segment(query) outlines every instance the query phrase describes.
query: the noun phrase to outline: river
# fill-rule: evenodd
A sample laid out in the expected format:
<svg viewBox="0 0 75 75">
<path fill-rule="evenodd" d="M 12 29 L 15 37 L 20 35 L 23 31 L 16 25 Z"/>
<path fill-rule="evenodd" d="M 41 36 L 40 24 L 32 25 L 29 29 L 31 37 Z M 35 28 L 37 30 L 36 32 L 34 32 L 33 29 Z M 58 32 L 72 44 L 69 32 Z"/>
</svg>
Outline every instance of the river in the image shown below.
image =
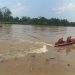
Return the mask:
<svg viewBox="0 0 75 75">
<path fill-rule="evenodd" d="M 0 73 L 4 75 L 7 75 L 12 73 L 12 75 L 18 75 L 19 73 L 25 75 L 25 72 L 28 75 L 36 75 L 34 74 L 38 75 L 39 72 L 39 75 L 51 75 L 49 74 L 54 75 L 75 75 L 75 45 L 72 45 L 60 47 L 47 46 L 49 45 L 47 44 L 52 45 L 56 42 L 54 41 L 56 41 L 61 37 L 63 37 L 65 41 L 68 35 L 69 36 L 75 37 L 75 27 L 71 27 L 57 26 L 50 26 L 46 25 L 48 26 L 43 25 L 45 26 L 35 25 L 17 25 L 14 24 L 10 25 L 2 25 L 2 27 L 0 27 L 0 62 L 2 62 L 9 59 L 13 58 L 17 58 L 24 57 L 27 55 L 30 55 L 28 56 L 23 60 L 16 60 L 13 62 L 13 61 L 2 64 L 4 65 L 0 64 L 0 71 L 1 69 Z M 14 67 L 16 66 L 19 67 L 19 68 Z M 16 63 L 16 64 L 13 65 L 13 63 Z M 18 69 L 20 70 L 18 72 L 17 68 Z M 22 69 L 24 68 L 25 70 Z M 8 67 L 9 65 L 9 69 Z M 26 70 L 25 68 L 26 66 Z M 24 62 L 26 63 L 23 63 Z M 17 64 L 19 65 L 16 65 Z"/>
<path fill-rule="evenodd" d="M 54 42 L 58 39 L 62 37 L 64 37 L 64 40 L 67 36 L 71 36 L 70 35 L 74 37 L 75 37 L 75 27 L 71 27 L 57 26 L 47 26 L 33 25 L 18 25 L 12 24 L 14 25 L 3 25 L 3 27 L 0 27 L 0 37 L 1 41 L 3 38 L 3 40 L 8 39 L 8 40 L 15 39 L 21 39 L 30 40 L 41 41 L 45 41 L 51 43 L 49 42 Z"/>
<path fill-rule="evenodd" d="M 38 49 L 39 48 L 36 43 L 37 43 L 38 42 L 40 47 L 40 45 L 44 45 L 44 43 L 51 44 L 53 45 L 55 42 L 56 41 L 60 38 L 63 37 L 65 41 L 68 35 L 69 37 L 71 35 L 74 39 L 75 35 L 75 27 L 71 27 L 57 26 L 52 26 L 46 25 L 48 26 L 43 25 L 45 26 L 39 25 L 21 25 L 11 24 L 13 25 L 8 24 L 6 25 L 2 25 L 2 27 L 0 27 L 0 40 L 3 41 L 1 40 L 6 41 L 17 40 L 21 40 L 21 42 L 25 40 L 28 40 L 28 42 L 31 41 L 35 41 L 33 46 L 35 46 L 35 43 Z M 28 47 L 32 49 L 31 45 L 29 44 L 33 44 L 32 43 L 28 43 L 29 45 Z M 70 47 L 73 48 L 74 50 L 74 47 Z M 9 42 L 8 46 L 10 44 Z M 66 46 L 65 48 L 67 48 Z M 60 49 L 59 47 L 58 49 Z"/>
</svg>

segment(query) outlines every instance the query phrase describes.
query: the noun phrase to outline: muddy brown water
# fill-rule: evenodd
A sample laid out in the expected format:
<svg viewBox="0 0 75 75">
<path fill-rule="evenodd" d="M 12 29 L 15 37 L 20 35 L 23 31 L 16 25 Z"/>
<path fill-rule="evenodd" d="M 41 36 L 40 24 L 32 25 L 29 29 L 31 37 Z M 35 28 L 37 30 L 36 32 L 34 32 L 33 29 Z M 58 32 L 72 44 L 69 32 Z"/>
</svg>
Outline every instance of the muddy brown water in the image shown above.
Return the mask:
<svg viewBox="0 0 75 75">
<path fill-rule="evenodd" d="M 0 74 L 3 75 L 26 75 L 24 74 L 29 75 L 75 75 L 75 45 L 72 45 L 60 47 L 55 47 L 47 45 L 48 44 L 53 45 L 55 41 L 61 37 L 64 37 L 64 40 L 66 40 L 65 38 L 70 35 L 73 35 L 71 36 L 75 37 L 75 27 L 65 27 L 61 26 L 63 27 L 57 26 L 42 26 L 26 25 L 16 25 L 12 24 L 14 25 L 3 25 L 0 29 Z"/>
</svg>

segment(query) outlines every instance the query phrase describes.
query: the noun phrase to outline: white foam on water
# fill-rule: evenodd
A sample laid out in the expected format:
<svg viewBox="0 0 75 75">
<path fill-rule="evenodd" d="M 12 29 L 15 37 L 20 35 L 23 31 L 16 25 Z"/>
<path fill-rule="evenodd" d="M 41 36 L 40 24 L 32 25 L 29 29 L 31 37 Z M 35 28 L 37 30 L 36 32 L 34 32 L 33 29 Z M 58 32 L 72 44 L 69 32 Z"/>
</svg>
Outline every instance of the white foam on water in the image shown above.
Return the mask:
<svg viewBox="0 0 75 75">
<path fill-rule="evenodd" d="M 31 50 L 33 51 L 29 53 L 43 53 L 48 52 L 48 50 L 46 46 L 47 45 L 43 45 L 43 47 L 41 48 L 37 48 L 39 49 Z"/>
<path fill-rule="evenodd" d="M 42 47 L 41 48 L 37 48 L 35 47 L 27 49 L 19 50 L 11 50 L 13 51 L 7 50 L 7 52 L 4 52 L 0 54 L 0 61 L 9 59 L 17 57 L 25 57 L 27 54 L 32 53 L 44 53 L 48 52 L 47 45 L 51 45 L 50 46 L 52 45 L 42 42 L 37 42 L 29 41 L 30 43 L 34 43 L 35 45 L 39 45 L 40 46 L 41 44 Z M 21 40 L 18 42 L 15 43 L 24 42 L 25 42 L 25 40 Z M 42 45 L 43 45 L 44 46 L 42 46 Z M 34 50 L 34 48 L 35 48 L 35 49 Z"/>
<path fill-rule="evenodd" d="M 20 52 L 16 51 L 14 54 L 14 50 L 11 54 L 11 52 L 3 53 L 5 54 L 0 54 L 0 61 L 6 60 L 14 58 L 18 57 L 17 58 L 21 57 L 25 57 L 27 54 L 32 53 L 43 53 L 48 52 L 48 50 L 46 46 L 47 45 L 43 45 L 43 47 L 41 48 L 36 49 L 32 50 L 25 52 L 27 51 L 18 51 Z"/>
</svg>

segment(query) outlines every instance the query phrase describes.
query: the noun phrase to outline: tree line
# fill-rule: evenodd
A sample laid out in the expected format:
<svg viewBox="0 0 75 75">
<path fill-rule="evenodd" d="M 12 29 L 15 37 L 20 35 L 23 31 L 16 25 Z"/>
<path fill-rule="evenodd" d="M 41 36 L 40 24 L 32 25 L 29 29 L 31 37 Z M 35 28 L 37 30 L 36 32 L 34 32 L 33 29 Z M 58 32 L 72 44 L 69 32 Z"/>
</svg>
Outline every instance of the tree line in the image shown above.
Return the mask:
<svg viewBox="0 0 75 75">
<path fill-rule="evenodd" d="M 4 23 L 15 24 L 27 24 L 40 25 L 51 25 L 64 26 L 62 25 L 66 26 L 70 26 L 68 25 L 73 26 L 75 25 L 75 22 L 70 22 L 66 20 L 68 19 L 64 19 L 52 18 L 48 19 L 44 17 L 41 17 L 41 16 L 37 18 L 32 18 L 25 16 L 24 16 L 20 18 L 18 17 L 14 17 L 13 18 L 12 13 L 7 7 L 2 7 L 4 8 L 0 8 L 0 23 Z"/>
</svg>

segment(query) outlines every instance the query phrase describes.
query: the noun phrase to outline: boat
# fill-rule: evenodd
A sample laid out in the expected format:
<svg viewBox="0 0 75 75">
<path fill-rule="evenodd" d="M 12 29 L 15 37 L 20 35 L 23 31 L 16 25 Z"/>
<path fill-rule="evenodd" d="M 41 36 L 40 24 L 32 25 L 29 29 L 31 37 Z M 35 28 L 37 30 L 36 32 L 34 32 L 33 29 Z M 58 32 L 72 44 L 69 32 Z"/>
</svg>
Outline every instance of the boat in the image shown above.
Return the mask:
<svg viewBox="0 0 75 75">
<path fill-rule="evenodd" d="M 59 43 L 57 42 L 55 43 L 55 47 L 65 46 L 75 44 L 75 38 L 71 39 L 71 42 L 64 41 L 63 43 Z"/>
</svg>

